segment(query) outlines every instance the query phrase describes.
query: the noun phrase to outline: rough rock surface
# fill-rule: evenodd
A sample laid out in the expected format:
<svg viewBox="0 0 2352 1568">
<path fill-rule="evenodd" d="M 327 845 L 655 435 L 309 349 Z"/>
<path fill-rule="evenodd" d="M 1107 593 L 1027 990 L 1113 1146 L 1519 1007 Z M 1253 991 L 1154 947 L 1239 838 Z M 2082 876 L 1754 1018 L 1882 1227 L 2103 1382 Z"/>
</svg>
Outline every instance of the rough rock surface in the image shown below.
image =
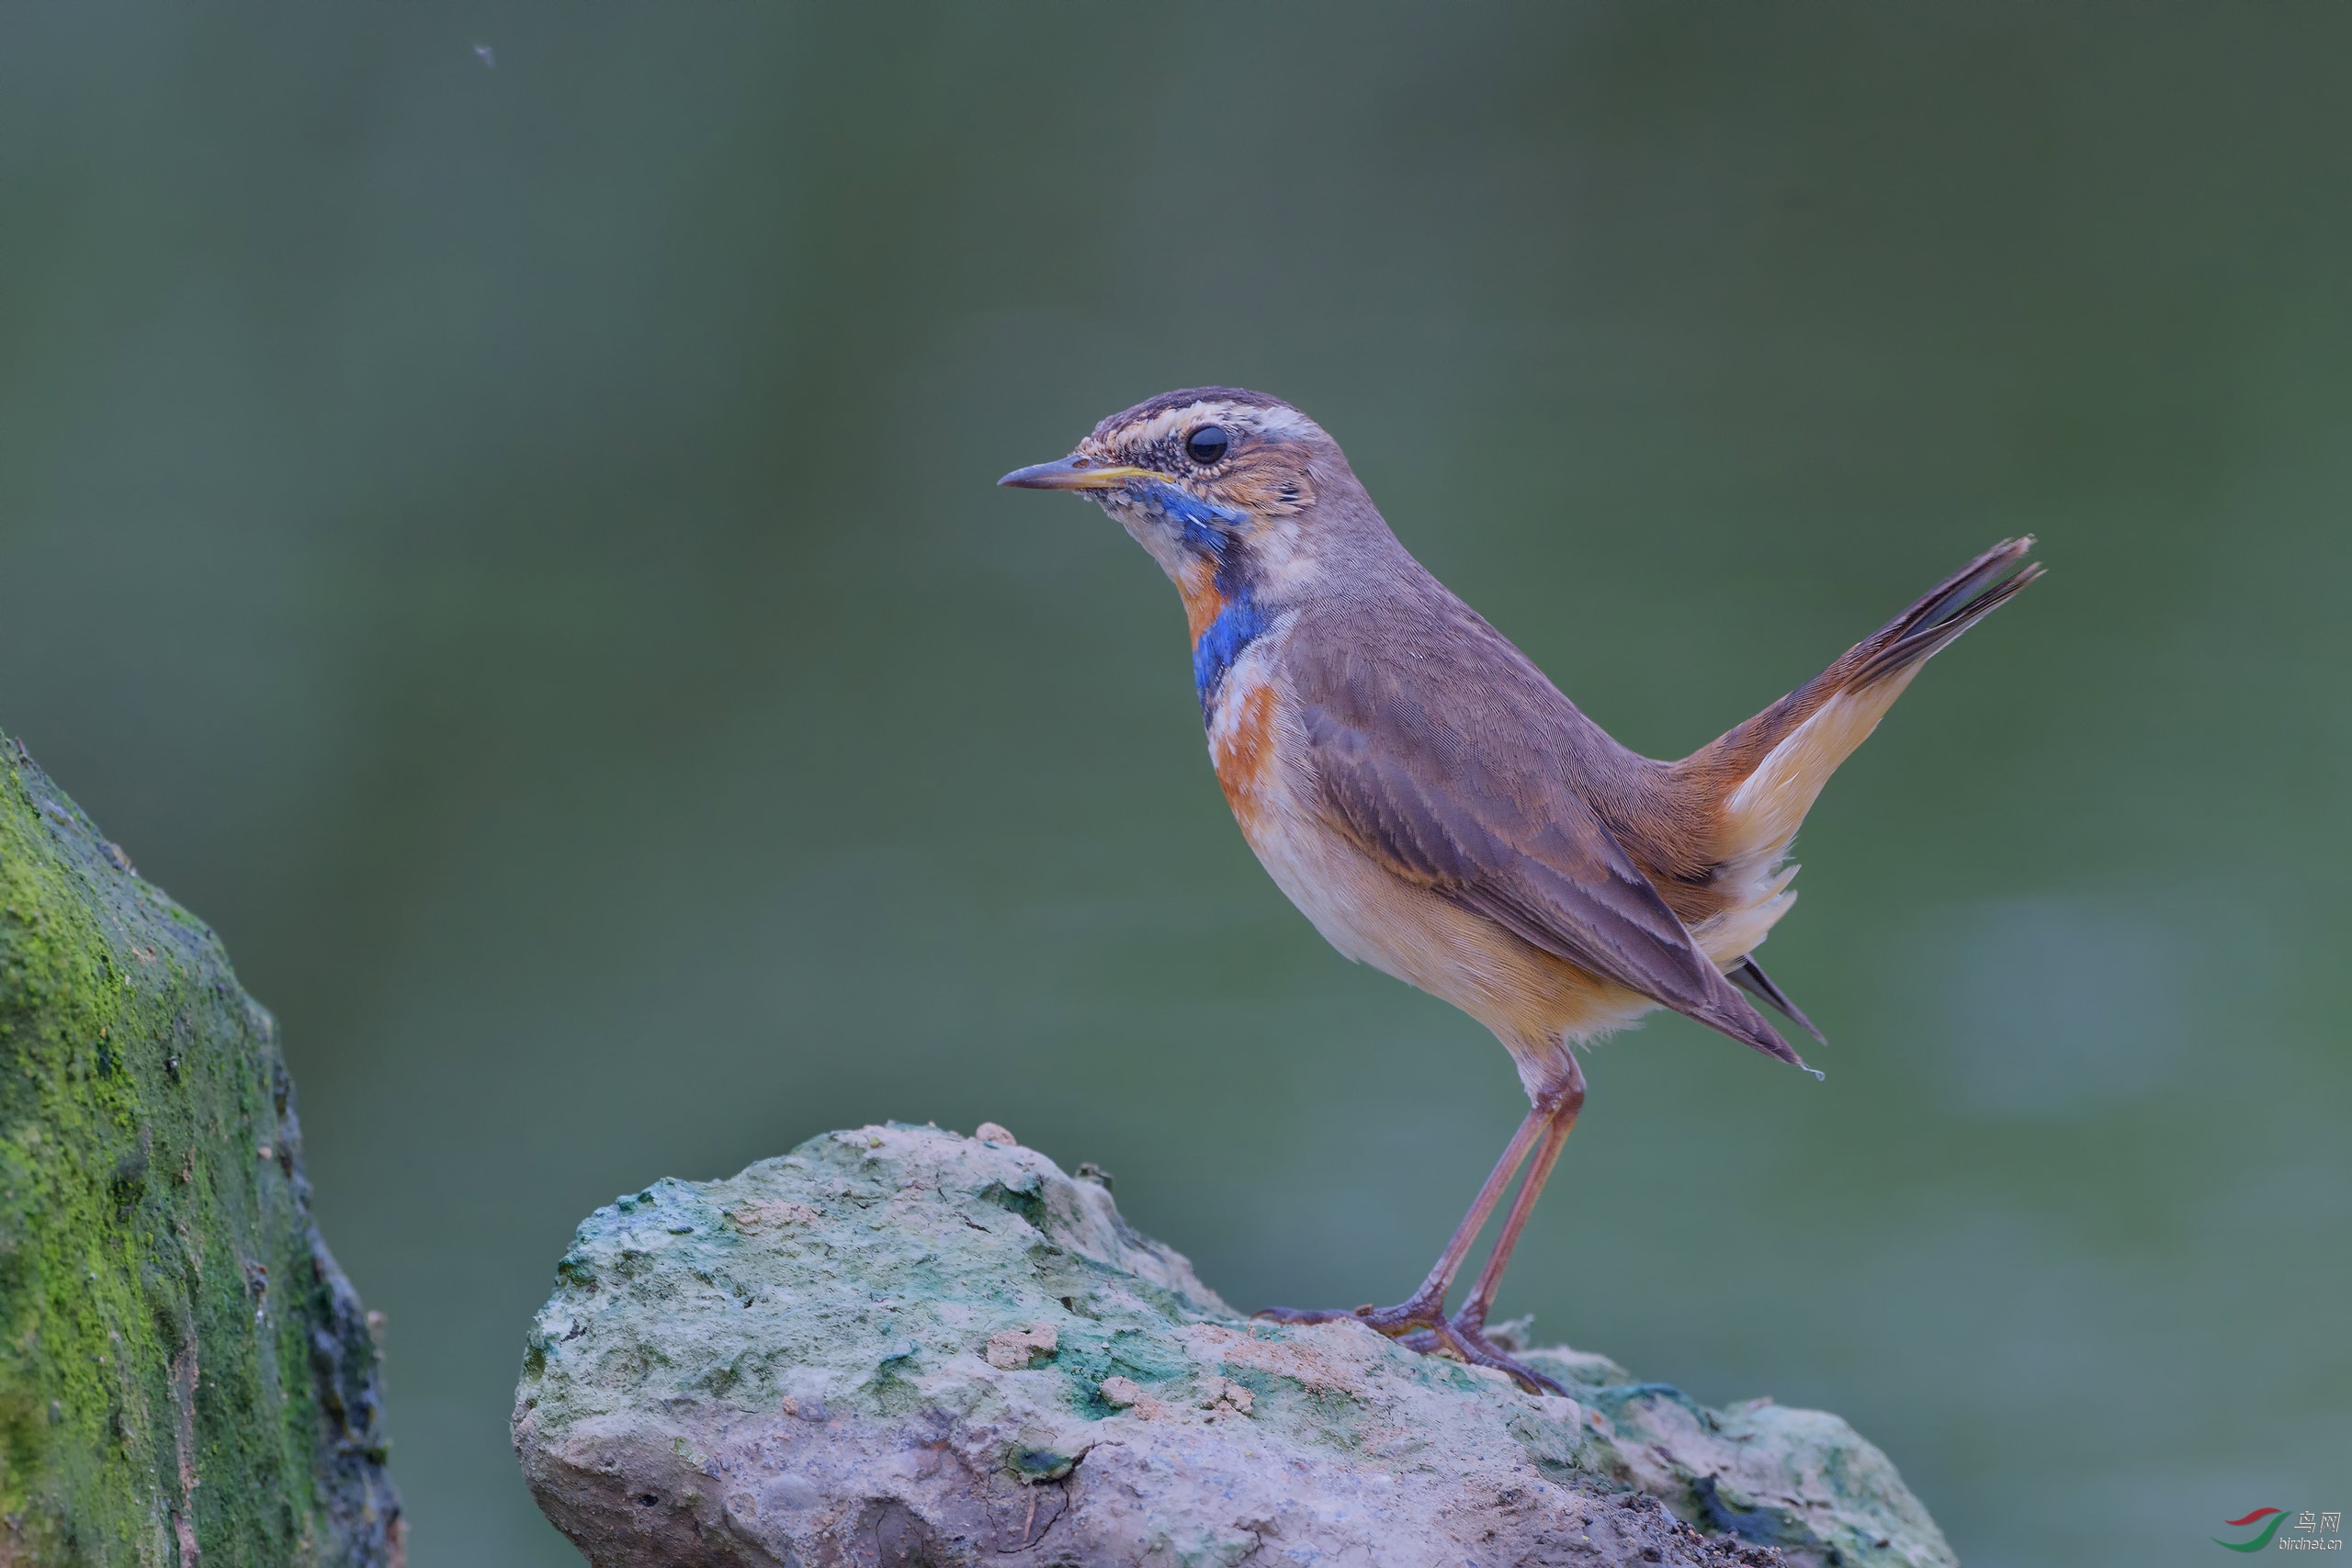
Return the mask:
<svg viewBox="0 0 2352 1568">
<path fill-rule="evenodd" d="M 0 1564 L 381 1564 L 400 1562 L 401 1517 L 380 1438 L 377 1348 L 364 1310 L 311 1223 L 291 1088 L 270 1017 L 241 989 L 218 939 L 152 885 L 12 740 L 0 735 Z"/>
<path fill-rule="evenodd" d="M 1408 1351 L 1353 1323 L 1293 1327 L 1250 1322 L 1204 1287 L 1182 1258 L 1125 1224 L 1105 1185 L 1007 1142 L 894 1124 L 831 1134 L 721 1182 L 662 1181 L 585 1221 L 529 1337 L 513 1425 L 519 1459 L 543 1509 L 595 1564 L 1952 1564 L 1952 1553 L 1887 1460 L 1836 1416 L 1757 1402 L 1713 1412 L 1666 1384 L 1636 1382 L 1603 1357 L 1564 1349 L 1528 1352 L 1574 1390 L 1574 1398 L 1526 1395 L 1500 1375 Z"/>
</svg>

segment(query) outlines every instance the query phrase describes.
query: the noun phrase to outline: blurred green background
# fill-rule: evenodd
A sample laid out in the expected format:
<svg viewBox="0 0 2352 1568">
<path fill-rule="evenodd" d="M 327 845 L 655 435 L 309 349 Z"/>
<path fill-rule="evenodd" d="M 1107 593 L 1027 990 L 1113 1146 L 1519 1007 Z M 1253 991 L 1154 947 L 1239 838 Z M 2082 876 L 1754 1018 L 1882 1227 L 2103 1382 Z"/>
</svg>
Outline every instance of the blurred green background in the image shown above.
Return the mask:
<svg viewBox="0 0 2352 1568">
<path fill-rule="evenodd" d="M 0 19 L 0 717 L 168 890 L 217 924 L 289 1043 L 324 1230 L 388 1331 L 394 1458 L 423 1567 L 576 1562 L 516 1479 L 504 1427 L 525 1327 L 579 1216 L 657 1176 L 715 1177 L 837 1124 L 997 1119 L 1062 1161 L 1109 1165 L 1125 1209 L 1240 1305 L 1391 1300 L 1417 1280 L 1523 1106 L 1504 1054 L 1466 1018 L 1331 953 L 1254 864 L 1205 766 L 1174 594 L 1091 505 L 989 488 L 1005 468 L 1059 455 L 1100 416 L 1168 387 L 1229 381 L 1290 396 L 1336 434 L 1405 541 L 1629 744 L 1679 755 L 1783 692 L 1996 536 L 2039 532 L 2052 575 L 1932 667 L 1823 798 L 1769 966 L 1829 1031 L 1825 1087 L 1670 1018 L 1597 1053 L 1592 1102 L 1507 1287 L 1504 1309 L 1715 1402 L 1760 1393 L 1841 1411 L 1893 1454 L 1972 1564 L 2206 1562 L 2224 1517 L 2352 1501 L 2352 1143 L 2343 1002 L 2352 421 L 2352 14 L 2336 6 L 1359 8 L 17 6 Z"/>
</svg>

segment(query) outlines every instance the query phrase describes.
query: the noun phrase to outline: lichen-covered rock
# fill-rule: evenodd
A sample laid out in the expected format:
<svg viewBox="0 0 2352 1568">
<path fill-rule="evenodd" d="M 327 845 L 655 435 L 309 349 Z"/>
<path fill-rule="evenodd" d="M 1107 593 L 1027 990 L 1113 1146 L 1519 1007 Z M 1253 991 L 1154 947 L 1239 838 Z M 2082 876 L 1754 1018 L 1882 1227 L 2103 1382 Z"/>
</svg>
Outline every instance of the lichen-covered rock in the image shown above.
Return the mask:
<svg viewBox="0 0 2352 1568">
<path fill-rule="evenodd" d="M 722 1182 L 662 1181 L 585 1221 L 529 1337 L 513 1426 L 518 1456 L 543 1509 L 597 1565 L 1292 1563 L 1529 1565 L 1611 1563 L 1951 1565 L 1952 1553 L 1885 1458 L 1835 1416 L 1756 1403 L 1711 1412 L 1666 1384 L 1636 1383 L 1605 1358 L 1562 1349 L 1528 1351 L 1575 1395 L 1532 1397 L 1497 1373 L 1413 1353 L 1353 1323 L 1283 1327 L 1241 1318 L 1199 1281 L 1182 1258 L 1125 1225 L 1102 1180 L 1072 1178 L 990 1124 L 987 1141 L 897 1124 L 828 1134 Z"/>
<path fill-rule="evenodd" d="M 0 1564 L 398 1564 L 400 1509 L 383 1464 L 375 1343 L 363 1310 L 311 1224 L 291 1089 L 269 1017 L 243 992 L 214 934 L 145 881 L 13 740 L 0 735 Z"/>
</svg>

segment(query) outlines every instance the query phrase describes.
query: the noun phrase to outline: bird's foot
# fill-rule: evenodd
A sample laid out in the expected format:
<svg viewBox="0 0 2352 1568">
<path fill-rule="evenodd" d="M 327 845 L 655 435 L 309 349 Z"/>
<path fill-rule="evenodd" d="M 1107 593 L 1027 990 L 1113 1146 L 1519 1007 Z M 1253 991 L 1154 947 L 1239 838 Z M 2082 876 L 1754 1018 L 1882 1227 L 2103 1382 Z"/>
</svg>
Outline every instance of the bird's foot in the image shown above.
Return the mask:
<svg viewBox="0 0 2352 1568">
<path fill-rule="evenodd" d="M 1295 1309 L 1277 1306 L 1261 1309 L 1253 1316 L 1284 1324 L 1315 1324 L 1342 1321 L 1357 1321 L 1389 1337 L 1400 1337 L 1419 1332 L 1435 1333 L 1446 1325 L 1442 1298 L 1423 1292 L 1394 1306 L 1382 1308 L 1368 1304 L 1351 1309 Z"/>
<path fill-rule="evenodd" d="M 1423 1353 L 1448 1352 L 1474 1365 L 1488 1367 L 1504 1372 L 1528 1393 L 1566 1395 L 1566 1388 L 1553 1378 L 1526 1365 L 1493 1342 L 1487 1335 L 1482 1314 L 1474 1314 L 1466 1308 L 1443 1324 L 1443 1334 L 1427 1329 L 1401 1337 L 1400 1343 Z"/>
<path fill-rule="evenodd" d="M 1420 1353 L 1446 1353 L 1467 1363 L 1502 1371 L 1528 1393 L 1565 1394 L 1566 1391 L 1555 1380 L 1525 1365 L 1491 1342 L 1485 1332 L 1484 1312 L 1473 1314 L 1469 1308 L 1449 1319 L 1443 1312 L 1442 1299 L 1418 1296 L 1396 1306 L 1308 1310 L 1276 1307 L 1261 1309 L 1254 1317 L 1286 1324 L 1314 1324 L 1344 1321 L 1358 1321 Z"/>
</svg>

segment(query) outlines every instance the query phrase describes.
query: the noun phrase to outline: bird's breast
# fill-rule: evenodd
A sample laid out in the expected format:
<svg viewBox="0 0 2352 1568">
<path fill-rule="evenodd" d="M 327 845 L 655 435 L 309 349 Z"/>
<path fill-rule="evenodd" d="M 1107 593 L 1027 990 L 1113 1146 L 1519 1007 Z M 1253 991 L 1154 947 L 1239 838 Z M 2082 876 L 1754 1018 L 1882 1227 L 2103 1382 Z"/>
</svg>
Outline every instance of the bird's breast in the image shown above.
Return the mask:
<svg viewBox="0 0 2352 1568">
<path fill-rule="evenodd" d="M 1255 846 L 1275 811 L 1283 774 L 1279 749 L 1286 708 L 1278 655 L 1284 617 L 1279 606 L 1265 604 L 1232 551 L 1220 558 L 1195 558 L 1173 575 L 1183 602 L 1193 645 L 1193 673 L 1211 758 L 1220 785 L 1246 836 Z"/>
<path fill-rule="evenodd" d="M 1279 695 L 1270 678 L 1237 679 L 1229 672 L 1208 716 L 1207 739 L 1217 781 L 1243 832 L 1254 844 L 1276 801 Z"/>
<path fill-rule="evenodd" d="M 1227 682 L 1237 667 L 1274 627 L 1274 617 L 1243 582 L 1232 581 L 1227 572 L 1204 570 L 1182 574 L 1178 580 L 1193 639 L 1193 672 L 1204 724 L 1214 725 Z"/>
<path fill-rule="evenodd" d="M 1220 785 L 1244 833 L 1254 842 L 1274 807 L 1283 774 L 1279 751 L 1286 705 L 1279 664 L 1277 620 L 1247 593 L 1222 594 L 1212 582 L 1205 593 L 1220 593 L 1213 613 L 1187 593 L 1188 618 L 1194 621 L 1193 665 L 1209 752 Z"/>
</svg>

